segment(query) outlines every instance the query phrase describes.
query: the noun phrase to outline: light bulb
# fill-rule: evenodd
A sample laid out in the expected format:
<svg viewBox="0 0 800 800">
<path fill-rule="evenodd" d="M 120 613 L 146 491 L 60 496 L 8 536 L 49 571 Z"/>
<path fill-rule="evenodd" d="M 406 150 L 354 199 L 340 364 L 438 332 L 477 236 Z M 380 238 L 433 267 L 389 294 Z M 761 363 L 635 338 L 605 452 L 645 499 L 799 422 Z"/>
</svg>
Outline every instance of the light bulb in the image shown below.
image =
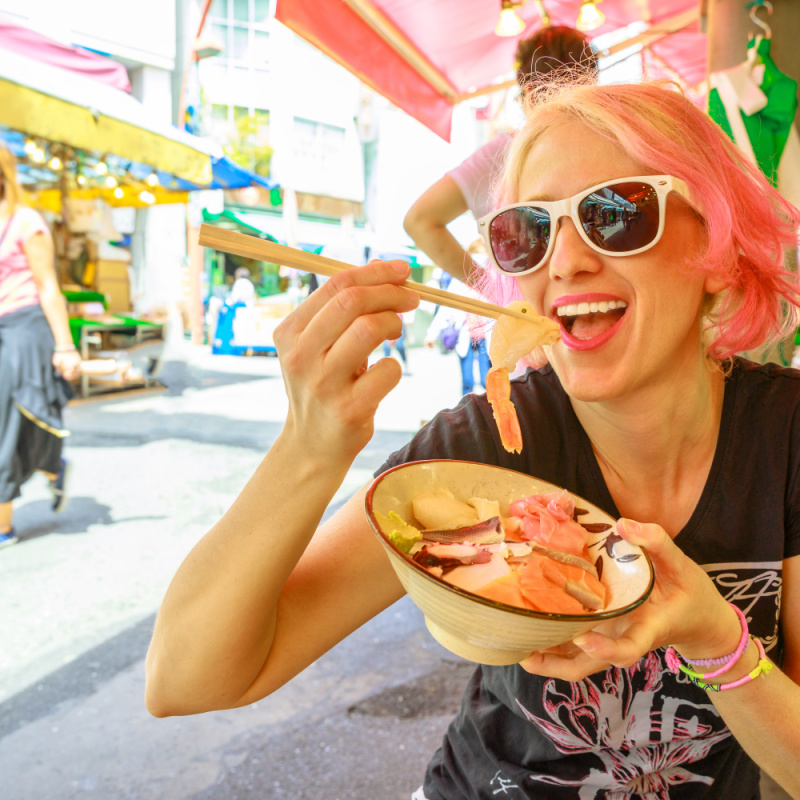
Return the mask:
<svg viewBox="0 0 800 800">
<path fill-rule="evenodd" d="M 44 163 L 46 159 L 46 155 L 43 149 L 42 149 L 37 146 L 36 148 L 30 155 L 31 160 L 38 164 Z"/>
<path fill-rule="evenodd" d="M 34 140 L 28 139 L 25 143 L 24 147 L 24 151 L 28 156 L 32 156 L 34 152 L 38 149 L 38 146 Z"/>
<path fill-rule="evenodd" d="M 525 28 L 525 22 L 519 18 L 514 9 L 514 4 L 509 0 L 502 0 L 502 7 L 501 14 L 495 29 L 495 35 L 506 37 L 511 37 L 519 35 Z"/>
<path fill-rule="evenodd" d="M 113 175 L 109 175 L 105 180 L 105 186 L 110 189 L 117 187 L 118 183 L 117 179 Z"/>
<path fill-rule="evenodd" d="M 96 164 L 95 170 L 98 175 L 103 175 L 107 174 L 108 170 L 107 164 L 102 160 Z"/>
<path fill-rule="evenodd" d="M 57 156 L 53 156 L 48 163 L 48 166 L 51 170 L 56 171 L 61 169 L 63 165 L 61 159 Z"/>
<path fill-rule="evenodd" d="M 77 184 L 81 186 L 85 185 L 87 180 L 85 176 L 81 174 L 78 174 L 76 180 L 77 180 Z"/>
<path fill-rule="evenodd" d="M 139 199 L 143 202 L 147 204 L 153 204 L 155 201 L 155 197 L 150 191 L 143 190 L 139 195 Z"/>
<path fill-rule="evenodd" d="M 576 29 L 583 31 L 588 31 L 596 29 L 604 23 L 605 19 L 604 14 L 597 9 L 596 4 L 597 0 L 584 0 L 576 23 Z"/>
<path fill-rule="evenodd" d="M 155 186 L 159 185 L 159 180 L 157 175 L 155 171 L 150 173 L 145 180 L 146 184 L 151 187 L 155 187 Z"/>
<path fill-rule="evenodd" d="M 122 199 L 124 195 L 124 190 L 119 186 L 115 188 L 114 193 L 115 198 L 120 199 Z"/>
</svg>

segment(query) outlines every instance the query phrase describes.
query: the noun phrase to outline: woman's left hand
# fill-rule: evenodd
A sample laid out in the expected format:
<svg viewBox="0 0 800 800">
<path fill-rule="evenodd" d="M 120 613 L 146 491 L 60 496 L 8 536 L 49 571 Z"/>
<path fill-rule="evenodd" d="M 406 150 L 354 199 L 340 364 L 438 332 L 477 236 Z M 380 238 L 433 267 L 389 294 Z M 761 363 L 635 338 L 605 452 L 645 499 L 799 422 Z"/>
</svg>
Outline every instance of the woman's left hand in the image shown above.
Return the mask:
<svg viewBox="0 0 800 800">
<path fill-rule="evenodd" d="M 67 381 L 73 380 L 79 376 L 82 360 L 78 350 L 71 350 L 62 352 L 54 352 L 52 360 L 53 366 L 60 375 Z"/>
<path fill-rule="evenodd" d="M 684 657 L 706 658 L 724 655 L 733 651 L 742 633 L 737 616 L 720 594 L 704 570 L 682 552 L 663 529 L 655 524 L 641 524 L 628 520 L 620 520 L 617 526 L 618 533 L 627 541 L 646 548 L 653 564 L 655 575 L 654 587 L 648 600 L 637 609 L 621 617 L 602 623 L 592 630 L 563 645 L 532 654 L 520 664 L 525 670 L 534 674 L 574 681 L 612 666 L 629 667 L 652 650 L 672 644 Z"/>
</svg>

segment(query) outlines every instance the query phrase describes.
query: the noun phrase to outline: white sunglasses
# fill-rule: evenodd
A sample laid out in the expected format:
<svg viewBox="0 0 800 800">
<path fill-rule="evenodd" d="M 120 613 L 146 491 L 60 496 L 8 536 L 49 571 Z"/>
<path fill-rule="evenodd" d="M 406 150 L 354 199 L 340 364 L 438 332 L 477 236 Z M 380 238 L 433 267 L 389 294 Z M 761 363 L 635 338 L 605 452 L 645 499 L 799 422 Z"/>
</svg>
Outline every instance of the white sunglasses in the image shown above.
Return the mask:
<svg viewBox="0 0 800 800">
<path fill-rule="evenodd" d="M 495 265 L 502 273 L 517 276 L 528 274 L 542 267 L 550 257 L 561 218 L 566 216 L 571 218 L 582 239 L 593 249 L 605 255 L 618 257 L 638 254 L 654 246 L 661 238 L 664 228 L 667 195 L 674 191 L 690 202 L 688 187 L 684 181 L 668 175 L 622 177 L 607 181 L 582 191 L 572 197 L 556 201 L 533 201 L 505 206 L 479 219 L 478 227 Z"/>
</svg>

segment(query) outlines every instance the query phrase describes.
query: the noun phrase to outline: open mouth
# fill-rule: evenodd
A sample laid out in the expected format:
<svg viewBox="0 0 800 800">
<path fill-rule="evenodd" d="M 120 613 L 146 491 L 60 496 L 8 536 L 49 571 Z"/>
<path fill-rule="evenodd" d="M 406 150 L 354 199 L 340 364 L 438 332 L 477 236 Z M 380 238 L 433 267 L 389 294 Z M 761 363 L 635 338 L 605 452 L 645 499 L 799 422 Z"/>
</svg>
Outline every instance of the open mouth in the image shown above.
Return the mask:
<svg viewBox="0 0 800 800">
<path fill-rule="evenodd" d="M 586 341 L 593 339 L 610 330 L 626 313 L 627 303 L 621 300 L 564 305 L 556 309 L 559 321 L 567 333 L 576 339 Z"/>
</svg>

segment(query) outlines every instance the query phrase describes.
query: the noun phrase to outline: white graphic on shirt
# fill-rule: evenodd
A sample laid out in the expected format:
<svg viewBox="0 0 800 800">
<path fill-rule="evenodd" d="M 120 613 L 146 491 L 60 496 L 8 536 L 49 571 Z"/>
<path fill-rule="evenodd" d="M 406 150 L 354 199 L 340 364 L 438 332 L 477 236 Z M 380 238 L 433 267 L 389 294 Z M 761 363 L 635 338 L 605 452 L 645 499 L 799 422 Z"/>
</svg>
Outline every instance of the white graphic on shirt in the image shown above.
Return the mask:
<svg viewBox="0 0 800 800">
<path fill-rule="evenodd" d="M 512 779 L 504 778 L 501 771 L 498 770 L 490 782 L 490 787 L 498 786 L 500 788 L 493 789 L 492 795 L 508 795 L 510 789 L 520 789 L 519 785 L 512 783 Z"/>
<path fill-rule="evenodd" d="M 593 767 L 588 774 L 578 780 L 569 780 L 542 773 L 530 774 L 533 780 L 553 785 L 580 786 L 578 800 L 624 800 L 645 795 L 651 800 L 669 800 L 669 787 L 690 782 L 711 785 L 713 778 L 690 771 L 690 765 L 703 759 L 717 743 L 730 737 L 730 732 L 724 727 L 717 731 L 700 719 L 719 716 L 711 703 L 696 704 L 686 699 L 659 697 L 666 668 L 657 653 L 650 653 L 629 670 L 610 668 L 596 686 L 591 679 L 565 684 L 563 693 L 555 680 L 549 680 L 544 685 L 543 706 L 549 719 L 538 717 L 517 701 L 526 718 L 541 728 L 560 752 L 567 754 L 592 753 L 603 763 L 603 769 Z M 640 672 L 645 684 L 635 689 L 631 679 Z M 655 708 L 656 701 L 663 704 L 661 711 Z"/>
</svg>

